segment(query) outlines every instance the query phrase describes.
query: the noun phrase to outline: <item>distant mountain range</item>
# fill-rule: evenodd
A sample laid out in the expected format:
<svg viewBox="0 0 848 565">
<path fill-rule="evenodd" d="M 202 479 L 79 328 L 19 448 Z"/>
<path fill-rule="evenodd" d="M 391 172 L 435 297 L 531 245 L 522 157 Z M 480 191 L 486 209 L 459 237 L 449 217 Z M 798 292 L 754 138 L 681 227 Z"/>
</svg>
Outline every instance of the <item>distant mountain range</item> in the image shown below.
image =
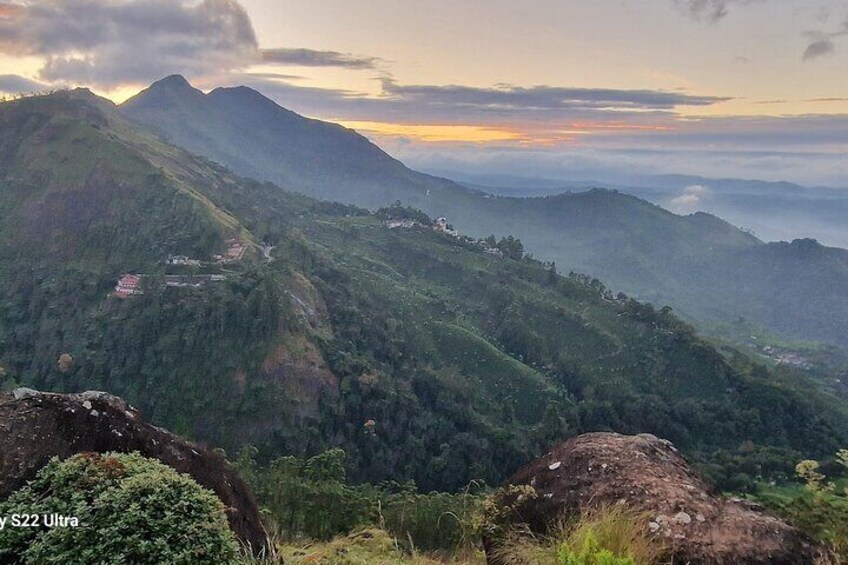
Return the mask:
<svg viewBox="0 0 848 565">
<path fill-rule="evenodd" d="M 848 248 L 848 189 L 801 186 L 793 183 L 735 179 L 721 179 L 682 175 L 634 175 L 628 184 L 595 180 L 563 180 L 503 175 L 475 175 L 452 170 L 434 170 L 428 172 L 451 179 L 471 188 L 504 196 L 528 197 L 554 195 L 569 191 L 583 191 L 593 188 L 605 188 L 632 194 L 678 213 L 690 213 L 697 210 L 713 214 L 753 233 L 765 241 L 790 241 L 801 238 L 814 238 L 829 246 Z"/>
<path fill-rule="evenodd" d="M 813 379 L 768 368 L 731 348 L 719 351 L 671 313 L 613 293 L 588 276 L 558 276 L 549 266 L 512 250 L 508 257 L 477 241 L 449 233 L 413 209 L 395 206 L 375 214 L 357 207 L 312 199 L 265 182 L 239 177 L 214 162 L 167 143 L 86 90 L 0 103 L 0 386 L 7 389 L 23 385 L 51 391 L 105 390 L 125 397 L 155 423 L 234 452 L 248 444 L 258 445 L 265 460 L 286 454 L 314 454 L 336 445 L 345 449 L 352 481 L 414 480 L 424 489 L 457 489 L 480 477 L 492 485 L 559 439 L 584 431 L 610 429 L 628 433 L 651 432 L 671 439 L 695 460 L 708 461 L 719 479 L 731 477 L 740 458 L 783 472 L 800 457 L 820 457 L 845 444 L 848 410 Z M 582 227 L 604 226 L 579 237 L 600 246 L 629 241 L 635 254 L 647 240 L 681 253 L 690 246 L 709 245 L 803 257 L 820 252 L 812 243 L 772 248 L 708 215 L 682 219 L 635 198 L 603 191 L 516 202 L 452 188 L 449 182 L 411 173 L 411 177 L 468 198 L 469 206 L 486 202 L 488 217 L 515 215 L 503 231 L 543 217 L 538 206 L 544 203 L 567 246 L 590 256 L 568 239 Z M 363 147 L 370 165 L 405 170 L 350 131 L 319 126 Z M 115 292 L 124 275 L 136 275 L 131 292 Z M 183 85 L 175 96 L 198 96 Z M 238 97 L 256 101 L 256 95 L 238 90 Z M 388 192 L 415 191 L 409 184 Z"/>
<path fill-rule="evenodd" d="M 164 139 L 229 167 L 237 173 L 269 181 L 310 196 L 374 208 L 399 200 L 435 216 L 445 216 L 461 231 L 476 237 L 516 235 L 537 258 L 555 262 L 559 270 L 587 273 L 624 292 L 658 305 L 669 304 L 690 320 L 725 321 L 743 318 L 790 338 L 821 341 L 848 346 L 848 252 L 823 246 L 812 240 L 768 244 L 714 216 L 702 212 L 681 217 L 641 199 L 615 191 L 602 189 L 529 198 L 503 197 L 410 170 L 354 131 L 296 115 L 247 87 L 220 89 L 205 94 L 193 88 L 182 77 L 174 76 L 158 82 L 121 106 L 123 114 L 157 131 Z"/>
</svg>

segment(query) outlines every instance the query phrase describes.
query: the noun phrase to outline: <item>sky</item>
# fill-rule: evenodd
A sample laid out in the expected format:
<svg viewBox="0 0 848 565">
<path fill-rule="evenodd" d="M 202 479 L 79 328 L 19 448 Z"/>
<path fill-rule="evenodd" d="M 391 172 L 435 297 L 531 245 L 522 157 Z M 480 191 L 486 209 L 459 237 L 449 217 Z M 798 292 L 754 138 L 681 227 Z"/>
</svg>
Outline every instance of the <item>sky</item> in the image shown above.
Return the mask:
<svg viewBox="0 0 848 565">
<path fill-rule="evenodd" d="M 355 128 L 410 165 L 429 169 L 583 180 L 670 173 L 777 180 L 848 187 L 848 0 L 334 0 L 0 0 L 0 92 L 10 94 L 84 85 L 118 103 L 166 75 L 180 72 L 201 89 L 244 83 L 294 111 Z"/>
</svg>

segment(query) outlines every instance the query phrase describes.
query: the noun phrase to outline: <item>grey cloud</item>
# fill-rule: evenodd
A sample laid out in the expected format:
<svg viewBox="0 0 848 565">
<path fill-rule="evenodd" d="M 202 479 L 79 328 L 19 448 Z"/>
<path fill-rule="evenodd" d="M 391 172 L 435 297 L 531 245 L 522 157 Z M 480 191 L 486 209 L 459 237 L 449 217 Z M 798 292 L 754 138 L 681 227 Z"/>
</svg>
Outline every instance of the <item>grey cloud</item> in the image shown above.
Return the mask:
<svg viewBox="0 0 848 565">
<path fill-rule="evenodd" d="M 335 51 L 305 49 L 301 48 L 276 48 L 274 49 L 265 49 L 261 52 L 263 61 L 276 64 L 312 67 L 338 67 L 352 69 L 375 69 L 382 60 L 375 57 L 361 57 Z"/>
<path fill-rule="evenodd" d="M 306 77 L 299 75 L 295 75 L 283 73 L 271 72 L 247 72 L 244 76 L 272 81 L 285 81 L 306 80 Z M 211 84 L 212 89 L 219 84 Z"/>
<path fill-rule="evenodd" d="M 708 21 L 714 23 L 722 19 L 729 14 L 732 6 L 744 5 L 768 1 L 766 0 L 673 0 L 678 6 L 695 19 Z M 836 47 L 833 38 L 848 34 L 848 22 L 845 22 L 842 30 L 832 33 L 820 31 L 809 32 L 804 35 L 811 39 L 802 56 L 802 61 L 808 61 L 834 52 Z M 815 18 L 820 24 L 825 23 L 830 18 L 830 11 L 825 7 L 821 7 L 817 12 Z M 736 60 L 742 62 L 749 62 L 745 57 L 737 57 Z"/>
<path fill-rule="evenodd" d="M 233 76 L 233 82 L 245 84 L 259 90 L 290 109 L 310 115 L 346 120 L 387 121 L 399 123 L 459 123 L 493 127 L 512 125 L 519 127 L 531 125 L 536 128 L 567 129 L 578 123 L 612 123 L 622 125 L 650 126 L 669 123 L 674 117 L 674 109 L 678 106 L 692 105 L 703 106 L 727 100 L 719 97 L 697 96 L 659 91 L 564 88 L 543 86 L 527 88 L 508 86 L 481 88 L 458 86 L 404 85 L 382 78 L 382 92 L 377 96 L 368 96 L 359 92 L 298 86 L 282 80 L 271 80 L 243 74 Z"/>
<path fill-rule="evenodd" d="M 42 92 L 47 87 L 43 84 L 17 75 L 6 74 L 8 75 L 0 75 L 0 92 L 11 94 Z"/>
<path fill-rule="evenodd" d="M 520 87 L 505 85 L 493 88 L 479 88 L 453 85 L 445 86 L 399 85 L 391 79 L 383 79 L 383 90 L 388 96 L 428 104 L 500 109 L 530 110 L 585 109 L 606 109 L 667 110 L 686 105 L 705 106 L 728 100 L 728 98 L 705 96 L 696 96 L 673 92 L 649 90 L 626 90 L 552 87 L 548 86 Z"/>
<path fill-rule="evenodd" d="M 828 98 L 819 98 L 807 99 L 806 102 L 823 103 L 844 102 L 848 101 L 848 98 L 844 97 L 830 97 Z"/>
<path fill-rule="evenodd" d="M 13 55 L 32 55 L 46 58 L 40 77 L 47 81 L 85 83 L 108 86 L 129 82 L 146 82 L 173 72 L 195 75 L 239 68 L 258 59 L 258 44 L 249 16 L 236 0 L 53 0 L 39 3 L 8 2 L 0 3 L 0 52 Z"/>
<path fill-rule="evenodd" d="M 731 6 L 751 3 L 762 0 L 675 0 L 676 4 L 686 11 L 690 15 L 698 19 L 712 22 L 716 22 L 728 15 Z"/>
<path fill-rule="evenodd" d="M 823 38 L 815 41 L 809 44 L 801 58 L 805 61 L 820 57 L 835 52 L 835 44 L 830 38 Z"/>
<path fill-rule="evenodd" d="M 810 42 L 807 47 L 802 57 L 802 61 L 808 61 L 835 52 L 836 48 L 836 39 L 848 34 L 848 21 L 845 21 L 837 31 L 824 31 L 822 30 L 810 31 L 804 34 Z"/>
<path fill-rule="evenodd" d="M 703 151 L 705 147 L 733 147 L 735 151 L 750 150 L 755 148 L 786 151 L 800 148 L 839 151 L 848 141 L 848 115 L 802 115 L 789 117 L 715 117 L 693 121 L 677 122 L 673 129 L 651 133 L 651 140 L 663 146 Z M 626 132 L 608 140 L 607 144 L 632 144 L 639 140 Z M 606 140 L 597 140 L 602 144 Z"/>
</svg>

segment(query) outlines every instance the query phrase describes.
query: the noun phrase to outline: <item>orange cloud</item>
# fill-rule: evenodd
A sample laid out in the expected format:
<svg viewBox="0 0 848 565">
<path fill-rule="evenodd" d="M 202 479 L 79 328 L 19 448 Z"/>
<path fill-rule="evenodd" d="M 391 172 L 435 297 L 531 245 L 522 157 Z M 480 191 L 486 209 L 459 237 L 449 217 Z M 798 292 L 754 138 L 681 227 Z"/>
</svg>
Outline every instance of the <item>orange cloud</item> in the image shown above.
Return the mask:
<svg viewBox="0 0 848 565">
<path fill-rule="evenodd" d="M 583 130 L 604 130 L 627 131 L 672 131 L 674 128 L 668 126 L 644 124 L 631 124 L 620 122 L 581 122 L 577 123 L 573 123 L 572 127 Z"/>
<path fill-rule="evenodd" d="M 11 18 L 19 14 L 21 10 L 20 6 L 12 5 L 13 4 L 0 3 L 0 18 Z"/>
<path fill-rule="evenodd" d="M 417 124 L 405 124 L 371 121 L 332 120 L 344 126 L 361 132 L 383 136 L 402 137 L 428 142 L 454 142 L 483 143 L 501 141 L 524 141 L 526 136 L 520 132 L 498 127 L 486 127 L 467 125 L 439 125 Z"/>
<path fill-rule="evenodd" d="M 390 138 L 407 138 L 417 141 L 433 143 L 474 143 L 481 144 L 501 142 L 512 142 L 520 145 L 545 146 L 552 146 L 575 142 L 584 137 L 611 131 L 636 131 L 653 132 L 670 131 L 675 128 L 660 125 L 630 124 L 619 122 L 582 122 L 570 124 L 564 129 L 549 127 L 510 125 L 483 126 L 462 124 L 417 124 L 356 120 L 346 120 L 330 119 L 335 122 L 368 135 Z"/>
</svg>

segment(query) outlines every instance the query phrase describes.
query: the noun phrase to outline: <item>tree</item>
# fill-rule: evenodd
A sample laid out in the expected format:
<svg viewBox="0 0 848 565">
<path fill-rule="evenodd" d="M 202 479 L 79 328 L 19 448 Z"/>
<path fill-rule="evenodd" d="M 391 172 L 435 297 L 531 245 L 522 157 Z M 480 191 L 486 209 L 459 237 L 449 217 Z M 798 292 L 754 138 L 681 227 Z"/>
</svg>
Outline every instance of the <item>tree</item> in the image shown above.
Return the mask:
<svg viewBox="0 0 848 565">
<path fill-rule="evenodd" d="M 524 256 L 524 249 L 523 244 L 520 239 L 518 239 L 510 235 L 510 236 L 501 239 L 497 244 L 497 248 L 508 258 L 516 260 L 521 260 Z"/>
<path fill-rule="evenodd" d="M 74 366 L 74 360 L 72 356 L 68 353 L 62 353 L 59 357 L 57 362 L 58 370 L 63 374 L 68 374 L 73 370 Z"/>
</svg>

